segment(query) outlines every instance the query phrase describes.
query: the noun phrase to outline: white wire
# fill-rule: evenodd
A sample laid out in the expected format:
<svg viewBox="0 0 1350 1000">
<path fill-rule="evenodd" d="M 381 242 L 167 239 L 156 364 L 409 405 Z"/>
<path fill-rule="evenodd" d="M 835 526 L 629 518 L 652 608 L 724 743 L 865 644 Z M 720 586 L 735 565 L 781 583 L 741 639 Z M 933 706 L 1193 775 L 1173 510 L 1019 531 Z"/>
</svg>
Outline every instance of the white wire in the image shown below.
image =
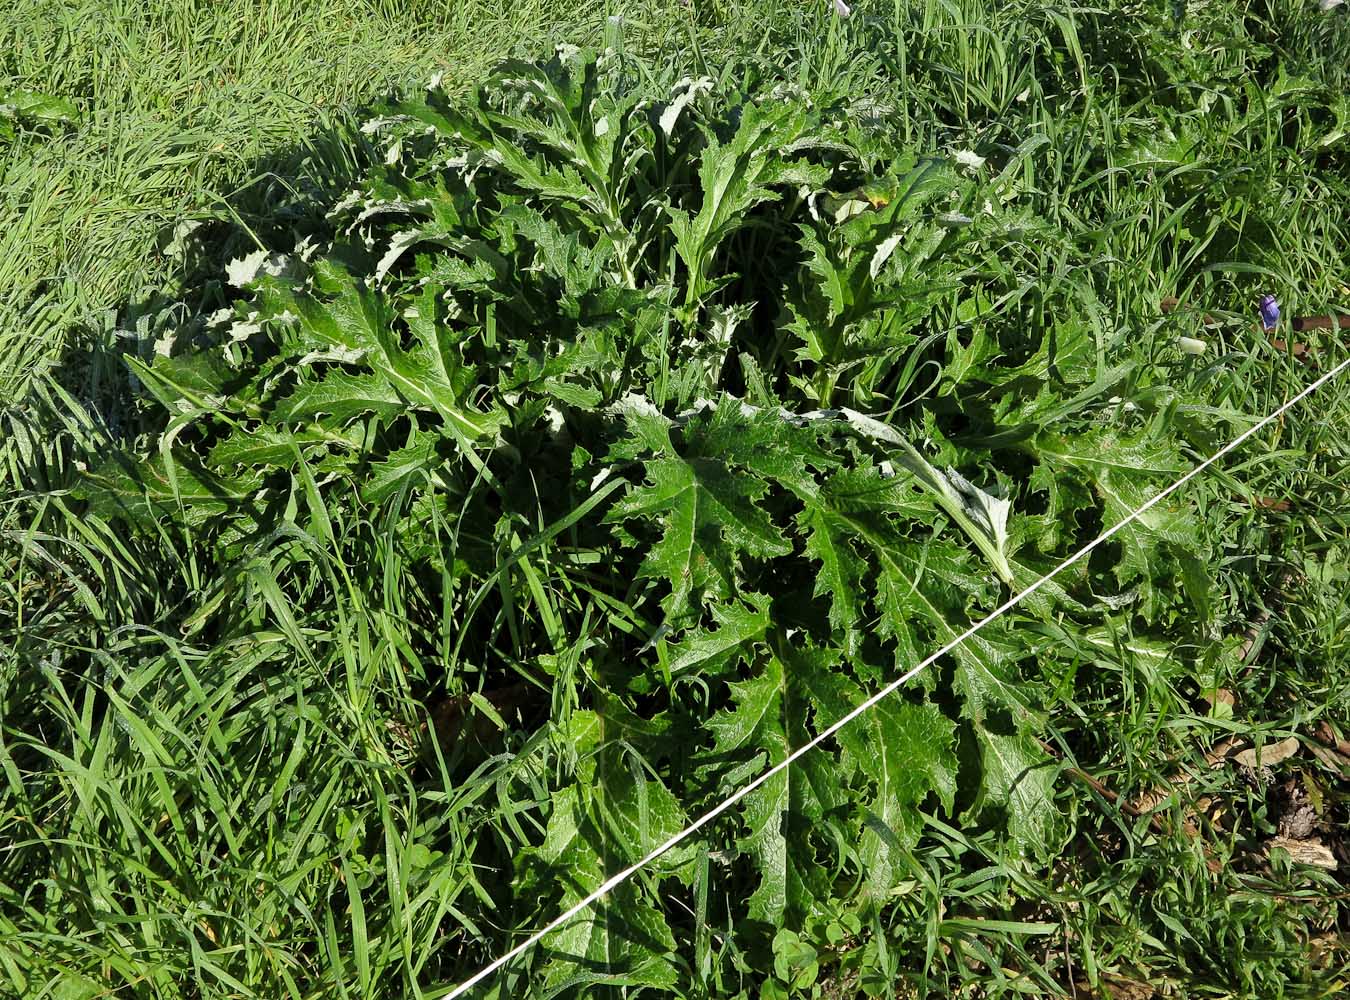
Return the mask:
<svg viewBox="0 0 1350 1000">
<path fill-rule="evenodd" d="M 893 693 L 937 660 L 1042 587 L 1048 581 L 1086 555 L 1276 419 L 1350 365 L 1349 357 L 1224 447 L 1059 564 L 1024 590 L 1012 597 L 944 646 L 882 688 L 779 762 L 739 789 L 636 862 L 613 875 L 542 928 L 444 995 L 442 1000 L 454 1000 L 509 962 L 717 817 L 859 716 Z"/>
</svg>

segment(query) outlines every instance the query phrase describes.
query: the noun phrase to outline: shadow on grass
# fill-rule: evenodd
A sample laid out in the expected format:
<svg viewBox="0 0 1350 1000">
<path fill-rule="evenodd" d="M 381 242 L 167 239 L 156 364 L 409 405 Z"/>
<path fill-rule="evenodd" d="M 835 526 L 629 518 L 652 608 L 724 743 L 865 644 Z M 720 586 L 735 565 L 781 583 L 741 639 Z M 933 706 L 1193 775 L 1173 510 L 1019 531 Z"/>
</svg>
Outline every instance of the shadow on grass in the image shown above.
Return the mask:
<svg viewBox="0 0 1350 1000">
<path fill-rule="evenodd" d="M 233 190 L 220 195 L 201 217 L 186 219 L 164 230 L 148 252 L 179 260 L 176 280 L 147 296 L 115 303 L 97 318 L 72 327 L 64 355 L 48 377 L 92 410 L 113 440 L 126 440 L 139 430 L 132 415 L 139 386 L 125 364 L 128 355 L 151 361 L 158 340 L 173 331 L 185 318 L 232 306 L 235 297 L 226 276 L 227 264 L 260 248 L 276 253 L 290 253 L 306 238 L 319 243 L 334 235 L 326 215 L 339 198 L 349 191 L 382 154 L 358 128 L 367 107 L 323 127 L 298 144 L 274 152 L 242 172 L 247 179 Z"/>
</svg>

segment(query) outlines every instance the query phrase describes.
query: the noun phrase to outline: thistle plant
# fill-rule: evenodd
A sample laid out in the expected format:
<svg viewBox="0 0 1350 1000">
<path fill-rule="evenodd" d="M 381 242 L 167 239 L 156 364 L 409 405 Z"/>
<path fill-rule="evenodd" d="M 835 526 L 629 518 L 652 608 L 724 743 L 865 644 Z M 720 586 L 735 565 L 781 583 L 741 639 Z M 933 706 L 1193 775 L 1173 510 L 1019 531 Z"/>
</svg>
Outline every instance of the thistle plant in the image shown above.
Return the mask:
<svg viewBox="0 0 1350 1000">
<path fill-rule="evenodd" d="M 1175 478 L 1210 435 L 1210 412 L 1182 400 L 1119 332 L 1102 329 L 1096 281 L 1109 262 L 1049 224 L 1035 175 L 1045 136 L 953 154 L 902 147 L 894 130 L 771 77 L 734 85 L 693 76 L 663 89 L 628 55 L 562 49 L 549 61 L 505 63 L 465 101 L 436 90 L 382 107 L 364 130 L 385 156 L 328 216 L 328 236 L 284 252 L 268 249 L 230 267 L 231 304 L 189 317 L 131 366 L 152 405 L 147 436 L 87 471 L 74 493 L 88 515 L 154 533 L 170 522 L 191 536 L 206 584 L 186 633 L 221 644 L 280 634 L 298 647 L 347 635 L 394 650 L 431 712 L 409 780 L 494 789 L 508 802 L 482 830 L 460 829 L 444 870 L 471 885 L 474 867 L 490 864 L 510 877 L 457 899 L 451 938 L 462 955 L 575 900 L 793 749 Z M 670 991 L 690 979 L 672 899 L 728 908 L 750 949 L 766 949 L 778 927 L 881 919 L 915 877 L 914 851 L 936 823 L 991 838 L 1016 872 L 1062 845 L 1056 764 L 1040 740 L 1062 676 L 1110 652 L 1127 630 L 1140 650 L 1170 648 L 1147 631 L 1209 593 L 1192 569 L 1209 551 L 1190 501 L 1169 497 L 1085 564 L 961 646 L 907 690 L 746 798 L 724 821 L 552 937 L 523 974 L 536 987 L 561 992 L 592 981 Z M 344 618 L 320 637 L 285 622 L 278 593 L 313 594 L 300 569 L 318 563 L 335 601 L 406 609 L 375 638 Z M 1211 663 L 1233 652 L 1202 623 L 1184 636 Z M 385 879 L 373 827 L 350 833 Z M 259 592 L 280 624 L 237 611 Z M 287 554 L 275 578 L 256 571 L 277 549 Z M 1043 281 L 1046 258 L 1073 280 Z M 392 921 L 365 936 L 397 941 Z M 384 768 L 369 732 L 360 751 Z M 385 575 L 366 573 L 375 545 Z"/>
</svg>

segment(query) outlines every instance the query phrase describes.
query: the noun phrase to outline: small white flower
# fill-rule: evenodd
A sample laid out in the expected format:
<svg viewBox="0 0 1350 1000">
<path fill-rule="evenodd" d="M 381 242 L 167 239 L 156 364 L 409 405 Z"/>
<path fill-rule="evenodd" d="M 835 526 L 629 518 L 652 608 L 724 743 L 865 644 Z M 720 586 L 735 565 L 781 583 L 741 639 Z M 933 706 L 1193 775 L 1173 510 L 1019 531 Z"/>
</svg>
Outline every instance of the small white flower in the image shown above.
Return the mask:
<svg viewBox="0 0 1350 1000">
<path fill-rule="evenodd" d="M 1192 355 L 1200 355 L 1205 352 L 1207 345 L 1205 341 L 1193 338 L 1183 336 L 1178 338 L 1178 345 L 1184 353 Z"/>
<path fill-rule="evenodd" d="M 832 8 L 835 16 L 841 19 L 846 19 L 851 17 L 852 11 L 850 7 L 842 0 L 832 0 Z"/>
</svg>

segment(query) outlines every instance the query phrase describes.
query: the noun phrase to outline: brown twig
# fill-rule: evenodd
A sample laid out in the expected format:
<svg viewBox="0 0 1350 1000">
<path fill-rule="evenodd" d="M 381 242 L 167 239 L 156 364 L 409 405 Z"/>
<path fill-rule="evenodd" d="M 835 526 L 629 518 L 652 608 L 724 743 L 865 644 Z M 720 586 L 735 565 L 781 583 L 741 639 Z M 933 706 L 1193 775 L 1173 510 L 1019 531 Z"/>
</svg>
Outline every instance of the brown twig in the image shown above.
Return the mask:
<svg viewBox="0 0 1350 1000">
<path fill-rule="evenodd" d="M 1070 765 L 1064 769 L 1072 777 L 1086 784 L 1108 801 L 1128 815 L 1138 818 L 1148 816 L 1150 824 L 1156 834 L 1162 835 L 1167 832 L 1166 824 L 1159 815 L 1149 813 L 1122 799 L 1099 779 L 1078 767 Z M 1041 746 L 1048 754 L 1058 759 L 1059 755 L 1055 748 L 1045 741 L 1037 739 Z"/>
<path fill-rule="evenodd" d="M 1292 346 L 1288 345 L 1286 341 L 1276 338 L 1270 338 L 1269 341 L 1272 347 L 1282 353 L 1288 352 L 1297 359 L 1304 360 L 1312 353 L 1312 349 L 1302 342 L 1295 342 Z"/>
<path fill-rule="evenodd" d="M 1290 320 L 1290 327 L 1296 332 L 1317 329 L 1350 329 L 1350 315 L 1326 315 L 1294 317 Z M 1295 342 L 1291 345 L 1283 339 L 1268 337 L 1270 345 L 1282 353 L 1287 352 L 1299 360 L 1308 361 L 1315 350 L 1302 342 Z M 1182 305 L 1175 296 L 1165 296 L 1160 303 L 1161 310 L 1165 313 L 1171 313 Z M 1202 324 L 1207 327 L 1218 325 L 1219 321 L 1206 312 L 1202 317 Z M 1253 328 L 1262 333 L 1267 332 L 1260 321 L 1252 323 Z"/>
<path fill-rule="evenodd" d="M 1174 311 L 1182 305 L 1176 297 L 1172 296 L 1166 296 L 1161 300 L 1160 305 L 1161 310 L 1165 313 L 1170 313 Z M 1219 321 L 1209 314 L 1205 313 L 1202 318 L 1203 325 L 1208 326 L 1217 325 Z"/>
<path fill-rule="evenodd" d="M 1315 329 L 1350 329 L 1350 315 L 1342 314 L 1338 315 L 1330 315 L 1295 317 L 1291 320 L 1291 326 L 1294 331 L 1299 332 Z"/>
<path fill-rule="evenodd" d="M 1182 771 L 1173 777 L 1165 787 L 1156 787 L 1142 794 L 1135 799 L 1133 806 L 1145 814 L 1151 814 L 1177 790 L 1183 788 L 1191 782 L 1192 774 L 1187 771 Z M 1244 747 L 1238 740 L 1228 737 L 1218 742 L 1205 756 L 1205 767 L 1210 770 L 1243 751 Z"/>
<path fill-rule="evenodd" d="M 1289 501 L 1272 498 L 1258 495 L 1250 498 L 1250 503 L 1254 506 L 1262 509 L 1280 512 L 1286 512 L 1292 509 Z M 1240 500 L 1244 500 L 1249 498 L 1234 494 L 1234 499 Z"/>
</svg>

